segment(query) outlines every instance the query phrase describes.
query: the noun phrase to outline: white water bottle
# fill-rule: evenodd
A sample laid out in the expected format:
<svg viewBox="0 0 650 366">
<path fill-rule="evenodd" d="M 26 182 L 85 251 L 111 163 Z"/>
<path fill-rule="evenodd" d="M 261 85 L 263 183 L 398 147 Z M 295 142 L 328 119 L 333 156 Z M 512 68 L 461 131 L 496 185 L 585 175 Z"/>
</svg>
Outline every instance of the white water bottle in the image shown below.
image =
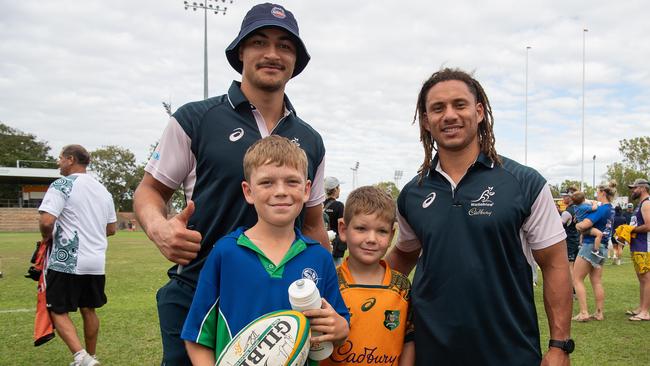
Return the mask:
<svg viewBox="0 0 650 366">
<path fill-rule="evenodd" d="M 319 291 L 314 282 L 309 279 L 300 279 L 293 282 L 288 288 L 289 300 L 293 310 L 300 311 L 315 309 L 320 309 L 322 303 Z M 320 361 L 326 359 L 333 352 L 333 346 L 332 342 L 322 342 L 318 343 L 311 343 L 310 347 L 309 358 L 316 361 Z M 312 332 L 312 337 L 321 335 L 321 332 Z"/>
</svg>

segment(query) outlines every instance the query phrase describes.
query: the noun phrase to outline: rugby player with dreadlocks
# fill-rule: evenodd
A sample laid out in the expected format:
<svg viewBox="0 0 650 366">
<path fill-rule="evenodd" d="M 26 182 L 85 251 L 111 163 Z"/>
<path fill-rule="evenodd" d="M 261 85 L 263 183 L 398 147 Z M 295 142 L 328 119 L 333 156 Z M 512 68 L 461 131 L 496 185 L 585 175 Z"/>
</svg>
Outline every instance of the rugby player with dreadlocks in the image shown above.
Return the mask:
<svg viewBox="0 0 650 366">
<path fill-rule="evenodd" d="M 423 85 L 418 97 L 414 122 L 418 120 L 425 157 L 416 177 L 403 188 L 398 200 L 398 219 L 400 226 L 398 243 L 388 256 L 390 266 L 407 274 L 417 265 L 412 290 L 417 365 L 567 365 L 574 345 L 570 337 L 572 294 L 564 231 L 547 183 L 537 171 L 495 153 L 492 110 L 484 89 L 473 76 L 461 70 L 445 68 L 434 73 Z M 540 265 L 544 279 L 544 301 L 550 332 L 549 349 L 542 358 L 530 267 L 533 259 Z"/>
</svg>

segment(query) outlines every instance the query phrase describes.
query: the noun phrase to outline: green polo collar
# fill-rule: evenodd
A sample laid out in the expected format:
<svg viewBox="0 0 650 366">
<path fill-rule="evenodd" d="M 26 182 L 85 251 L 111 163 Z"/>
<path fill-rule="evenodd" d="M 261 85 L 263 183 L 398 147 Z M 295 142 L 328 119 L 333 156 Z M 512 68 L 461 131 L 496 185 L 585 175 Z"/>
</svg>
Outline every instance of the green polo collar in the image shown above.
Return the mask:
<svg viewBox="0 0 650 366">
<path fill-rule="evenodd" d="M 307 248 L 308 245 L 317 245 L 318 243 L 305 237 L 296 229 L 296 238 L 282 260 L 277 265 L 272 262 L 259 247 L 254 244 L 243 232 L 237 239 L 237 244 L 244 247 L 248 248 L 256 253 L 263 267 L 267 272 L 271 278 L 282 278 L 285 264 L 295 257 Z"/>
</svg>

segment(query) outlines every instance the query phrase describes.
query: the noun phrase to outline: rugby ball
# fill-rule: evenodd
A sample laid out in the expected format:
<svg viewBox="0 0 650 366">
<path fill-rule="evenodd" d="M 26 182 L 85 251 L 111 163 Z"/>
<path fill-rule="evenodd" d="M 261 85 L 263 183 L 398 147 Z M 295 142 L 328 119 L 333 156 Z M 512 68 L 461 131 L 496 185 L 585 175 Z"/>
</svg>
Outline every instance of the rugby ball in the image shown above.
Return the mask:
<svg viewBox="0 0 650 366">
<path fill-rule="evenodd" d="M 271 366 L 303 366 L 306 362 L 310 347 L 310 328 L 308 319 L 300 312 L 292 310 L 282 310 L 266 314 L 251 322 L 245 327 L 228 343 L 216 362 L 216 366 L 250 366 L 254 365 Z"/>
</svg>

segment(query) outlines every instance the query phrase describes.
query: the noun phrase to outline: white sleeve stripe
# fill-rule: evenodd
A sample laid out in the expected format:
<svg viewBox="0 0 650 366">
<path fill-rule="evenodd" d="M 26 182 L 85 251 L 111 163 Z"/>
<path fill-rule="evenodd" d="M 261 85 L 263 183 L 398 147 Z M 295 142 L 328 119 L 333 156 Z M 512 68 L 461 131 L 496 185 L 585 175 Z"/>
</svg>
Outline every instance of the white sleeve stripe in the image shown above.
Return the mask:
<svg viewBox="0 0 650 366">
<path fill-rule="evenodd" d="M 221 311 L 220 307 L 219 309 L 220 319 L 221 317 L 224 321 L 226 328 L 228 332 L 229 338 L 232 339 L 233 337 L 231 330 L 228 323 L 227 319 L 223 314 Z"/>
<path fill-rule="evenodd" d="M 194 342 L 198 344 L 201 336 L 203 332 L 204 325 L 208 318 L 215 308 L 219 302 L 219 298 L 217 298 L 214 303 L 206 313 L 202 321 L 201 322 L 197 336 Z"/>
</svg>

